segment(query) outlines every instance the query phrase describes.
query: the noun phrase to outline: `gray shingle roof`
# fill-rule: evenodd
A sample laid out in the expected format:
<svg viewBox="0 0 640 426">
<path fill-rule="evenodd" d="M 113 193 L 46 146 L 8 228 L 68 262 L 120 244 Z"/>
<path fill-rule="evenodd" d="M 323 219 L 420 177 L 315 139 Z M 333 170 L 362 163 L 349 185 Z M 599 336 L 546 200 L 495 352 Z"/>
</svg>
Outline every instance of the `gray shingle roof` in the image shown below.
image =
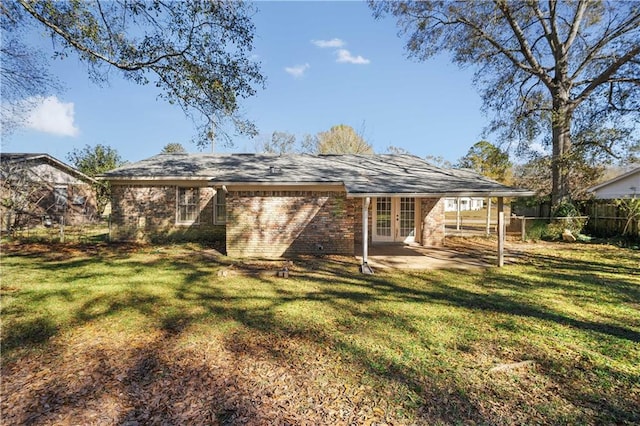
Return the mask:
<svg viewBox="0 0 640 426">
<path fill-rule="evenodd" d="M 213 185 L 253 184 L 274 185 L 334 184 L 344 186 L 350 196 L 370 196 L 390 194 L 402 194 L 418 196 L 521 196 L 534 195 L 531 191 L 508 187 L 468 170 L 438 168 L 415 156 L 390 154 L 380 155 L 287 155 L 245 154 L 161 154 L 138 162 L 125 165 L 103 175 L 103 179 L 111 181 L 126 180 L 207 180 Z"/>
</svg>

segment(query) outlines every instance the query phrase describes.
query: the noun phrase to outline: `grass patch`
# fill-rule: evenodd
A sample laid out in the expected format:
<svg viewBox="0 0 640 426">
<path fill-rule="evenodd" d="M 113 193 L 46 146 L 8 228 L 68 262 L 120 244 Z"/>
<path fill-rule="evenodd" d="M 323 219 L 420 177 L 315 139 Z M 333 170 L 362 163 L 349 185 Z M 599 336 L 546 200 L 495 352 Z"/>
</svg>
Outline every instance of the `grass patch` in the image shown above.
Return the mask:
<svg viewBox="0 0 640 426">
<path fill-rule="evenodd" d="M 58 243 L 63 242 L 75 244 L 98 244 L 108 241 L 109 237 L 109 227 L 107 223 L 101 222 L 99 223 L 91 223 L 80 225 L 66 225 L 62 227 L 58 224 L 48 227 L 40 225 L 33 227 L 24 227 L 19 229 L 15 229 L 8 233 L 2 229 L 2 242 L 43 243 Z"/>
<path fill-rule="evenodd" d="M 521 244 L 521 263 L 482 272 L 440 271 L 384 272 L 372 276 L 358 275 L 356 262 L 348 258 L 300 259 L 290 269 L 291 279 L 275 278 L 281 262 L 240 263 L 191 245 L 155 247 L 10 245 L 2 248 L 2 411 L 7 423 L 130 423 L 289 423 L 342 424 L 353 423 L 433 424 L 470 423 L 493 424 L 637 424 L 640 420 L 640 264 L 637 251 L 599 245 Z M 533 364 L 493 374 L 492 367 L 533 360 Z"/>
</svg>

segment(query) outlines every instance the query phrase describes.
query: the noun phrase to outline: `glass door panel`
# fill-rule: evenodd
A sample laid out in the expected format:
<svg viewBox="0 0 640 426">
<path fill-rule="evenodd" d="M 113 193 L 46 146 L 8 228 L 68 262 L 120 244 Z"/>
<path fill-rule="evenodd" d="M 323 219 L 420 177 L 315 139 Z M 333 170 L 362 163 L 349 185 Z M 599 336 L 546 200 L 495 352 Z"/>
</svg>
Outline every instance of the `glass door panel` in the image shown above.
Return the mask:
<svg viewBox="0 0 640 426">
<path fill-rule="evenodd" d="M 405 241 L 409 238 L 414 238 L 415 234 L 415 199 L 403 197 L 398 200 L 399 204 L 398 221 L 399 234 L 397 239 L 400 241 Z"/>
<path fill-rule="evenodd" d="M 392 199 L 389 197 L 376 198 L 375 213 L 375 230 L 374 237 L 379 241 L 391 241 L 393 237 L 392 233 L 393 229 Z"/>
</svg>

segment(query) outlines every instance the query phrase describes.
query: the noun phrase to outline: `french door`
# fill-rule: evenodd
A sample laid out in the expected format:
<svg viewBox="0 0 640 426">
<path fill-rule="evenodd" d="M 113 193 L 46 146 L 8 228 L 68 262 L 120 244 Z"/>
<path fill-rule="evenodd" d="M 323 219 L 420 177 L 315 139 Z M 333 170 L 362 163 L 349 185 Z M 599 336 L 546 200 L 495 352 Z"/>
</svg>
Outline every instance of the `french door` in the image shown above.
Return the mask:
<svg viewBox="0 0 640 426">
<path fill-rule="evenodd" d="M 386 242 L 403 242 L 408 243 L 415 241 L 415 221 L 416 215 L 415 202 L 415 198 L 405 197 L 377 197 L 373 206 L 373 241 Z"/>
</svg>

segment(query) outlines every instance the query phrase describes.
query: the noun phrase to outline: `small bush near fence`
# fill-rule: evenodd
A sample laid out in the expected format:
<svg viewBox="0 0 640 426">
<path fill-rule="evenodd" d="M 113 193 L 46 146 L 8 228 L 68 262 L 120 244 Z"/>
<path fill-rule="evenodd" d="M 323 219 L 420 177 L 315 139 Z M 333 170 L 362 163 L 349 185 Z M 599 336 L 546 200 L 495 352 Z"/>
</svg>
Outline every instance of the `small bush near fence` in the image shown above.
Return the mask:
<svg viewBox="0 0 640 426">
<path fill-rule="evenodd" d="M 525 218 L 525 238 L 529 240 L 537 240 L 550 239 L 551 237 L 548 232 L 548 220 L 544 219 L 534 219 L 526 220 Z"/>
<path fill-rule="evenodd" d="M 562 234 L 565 230 L 569 230 L 575 237 L 580 234 L 588 221 L 589 218 L 584 216 L 578 216 L 574 217 L 540 218 L 521 217 L 511 218 L 512 222 L 519 223 L 512 228 L 514 231 L 517 226 L 522 226 L 521 221 L 525 221 L 525 239 L 532 240 L 557 240 L 562 239 Z"/>
</svg>

